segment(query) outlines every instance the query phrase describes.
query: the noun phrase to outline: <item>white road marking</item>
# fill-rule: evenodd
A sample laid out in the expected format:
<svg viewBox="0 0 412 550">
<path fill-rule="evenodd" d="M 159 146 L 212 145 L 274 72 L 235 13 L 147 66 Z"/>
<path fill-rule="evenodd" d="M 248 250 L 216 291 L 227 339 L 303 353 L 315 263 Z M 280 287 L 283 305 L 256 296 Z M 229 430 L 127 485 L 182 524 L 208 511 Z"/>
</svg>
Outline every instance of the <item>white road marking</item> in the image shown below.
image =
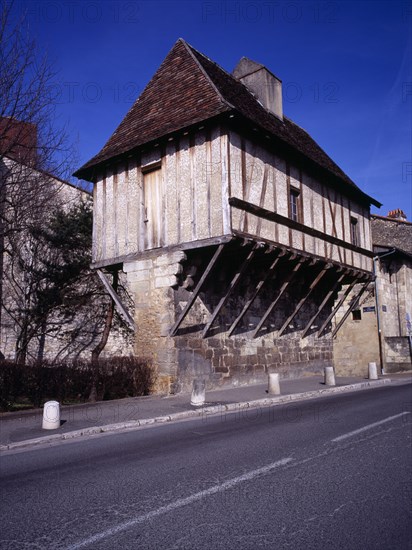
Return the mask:
<svg viewBox="0 0 412 550">
<path fill-rule="evenodd" d="M 408 411 L 395 415 L 374 423 L 370 424 L 358 429 L 332 439 L 332 442 L 335 442 L 343 440 L 352 436 L 370 429 L 388 422 L 406 415 L 411 414 L 409 413 L 411 412 Z"/>
<path fill-rule="evenodd" d="M 67 550 L 76 550 L 93 544 L 101 540 L 119 533 L 144 522 L 202 499 L 209 496 L 231 489 L 239 484 L 253 479 L 261 475 L 267 474 L 279 467 L 289 463 L 294 460 L 290 458 L 285 458 L 229 480 L 221 484 L 212 486 L 208 489 L 195 493 L 185 498 L 179 499 L 169 504 L 125 522 L 76 543 L 68 547 Z"/>
</svg>

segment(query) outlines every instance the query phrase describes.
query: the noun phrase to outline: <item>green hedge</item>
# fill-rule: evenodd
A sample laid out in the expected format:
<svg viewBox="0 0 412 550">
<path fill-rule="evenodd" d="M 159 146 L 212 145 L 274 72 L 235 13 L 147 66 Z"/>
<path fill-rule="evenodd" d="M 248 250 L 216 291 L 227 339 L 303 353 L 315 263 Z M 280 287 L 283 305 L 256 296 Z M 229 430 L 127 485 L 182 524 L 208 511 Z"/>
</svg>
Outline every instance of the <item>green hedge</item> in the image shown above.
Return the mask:
<svg viewBox="0 0 412 550">
<path fill-rule="evenodd" d="M 93 385 L 94 379 L 97 399 L 105 400 L 146 395 L 150 394 L 154 381 L 154 373 L 148 360 L 133 357 L 115 357 L 108 359 L 100 359 L 98 368 L 94 369 L 90 363 L 77 361 L 73 363 L 52 363 L 44 362 L 31 365 L 21 365 L 8 361 L 0 361 L 0 411 L 14 410 L 20 403 L 30 407 L 41 407 L 46 400 L 55 399 L 62 403 L 73 402 L 84 402 L 89 398 Z"/>
</svg>

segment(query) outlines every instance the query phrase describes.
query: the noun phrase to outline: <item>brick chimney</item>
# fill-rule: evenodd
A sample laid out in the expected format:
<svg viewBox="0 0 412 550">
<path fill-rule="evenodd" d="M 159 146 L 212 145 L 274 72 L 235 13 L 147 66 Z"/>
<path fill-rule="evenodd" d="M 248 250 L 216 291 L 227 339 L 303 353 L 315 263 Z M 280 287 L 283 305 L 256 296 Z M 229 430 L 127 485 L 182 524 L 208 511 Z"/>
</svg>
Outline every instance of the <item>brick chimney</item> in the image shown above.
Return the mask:
<svg viewBox="0 0 412 550">
<path fill-rule="evenodd" d="M 244 84 L 262 105 L 266 109 L 280 119 L 283 120 L 282 89 L 282 82 L 264 66 L 243 56 L 233 71 L 233 76 Z"/>
<path fill-rule="evenodd" d="M 37 128 L 36 124 L 16 120 L 10 117 L 0 117 L 0 153 L 14 160 L 30 166 L 35 166 L 37 162 Z"/>
<path fill-rule="evenodd" d="M 397 219 L 404 221 L 408 220 L 406 215 L 402 209 L 396 209 L 394 210 L 389 211 L 387 216 L 388 218 Z"/>
</svg>

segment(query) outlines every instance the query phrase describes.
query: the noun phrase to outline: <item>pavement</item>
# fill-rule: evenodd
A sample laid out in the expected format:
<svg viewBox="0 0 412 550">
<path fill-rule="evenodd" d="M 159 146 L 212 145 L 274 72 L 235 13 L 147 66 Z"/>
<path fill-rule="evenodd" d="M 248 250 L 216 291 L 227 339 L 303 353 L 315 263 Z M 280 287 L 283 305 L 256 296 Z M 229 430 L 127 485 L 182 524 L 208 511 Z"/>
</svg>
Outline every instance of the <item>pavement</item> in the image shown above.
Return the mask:
<svg viewBox="0 0 412 550">
<path fill-rule="evenodd" d="M 206 403 L 200 407 L 193 407 L 190 403 L 190 394 L 180 394 L 172 396 L 149 396 L 60 407 L 60 427 L 53 430 L 42 429 L 43 409 L 36 409 L 22 412 L 0 413 L 0 452 L 39 445 L 54 444 L 61 441 L 99 434 L 132 430 L 144 427 L 189 419 L 205 418 L 209 415 L 223 414 L 255 408 L 272 406 L 327 396 L 336 393 L 351 392 L 380 387 L 384 385 L 412 383 L 412 371 L 382 377 L 377 380 L 370 380 L 358 377 L 336 377 L 336 386 L 325 386 L 323 376 L 313 376 L 290 380 L 280 380 L 281 395 L 268 395 L 267 384 L 263 384 L 220 389 L 206 392 Z"/>
</svg>

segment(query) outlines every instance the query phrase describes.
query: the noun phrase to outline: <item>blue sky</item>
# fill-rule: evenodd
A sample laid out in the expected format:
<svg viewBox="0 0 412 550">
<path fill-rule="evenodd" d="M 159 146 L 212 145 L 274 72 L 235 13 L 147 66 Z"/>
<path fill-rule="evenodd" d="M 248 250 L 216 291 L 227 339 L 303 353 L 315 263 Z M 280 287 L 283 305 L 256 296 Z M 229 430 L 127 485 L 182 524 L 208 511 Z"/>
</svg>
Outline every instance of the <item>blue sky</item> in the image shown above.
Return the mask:
<svg viewBox="0 0 412 550">
<path fill-rule="evenodd" d="M 265 65 L 283 81 L 284 113 L 310 133 L 341 168 L 367 193 L 383 203 L 383 208 L 371 210 L 385 216 L 390 209 L 402 208 L 412 222 L 412 4 L 406 1 L 296 0 L 177 1 L 119 0 L 22 0 L 14 8 L 27 10 L 30 33 L 35 37 L 40 52 L 47 51 L 58 71 L 55 84 L 57 101 L 58 124 L 68 124 L 71 136 L 78 145 L 80 166 L 99 151 L 150 79 L 176 40 L 181 37 L 230 72 L 243 55 Z"/>
</svg>

